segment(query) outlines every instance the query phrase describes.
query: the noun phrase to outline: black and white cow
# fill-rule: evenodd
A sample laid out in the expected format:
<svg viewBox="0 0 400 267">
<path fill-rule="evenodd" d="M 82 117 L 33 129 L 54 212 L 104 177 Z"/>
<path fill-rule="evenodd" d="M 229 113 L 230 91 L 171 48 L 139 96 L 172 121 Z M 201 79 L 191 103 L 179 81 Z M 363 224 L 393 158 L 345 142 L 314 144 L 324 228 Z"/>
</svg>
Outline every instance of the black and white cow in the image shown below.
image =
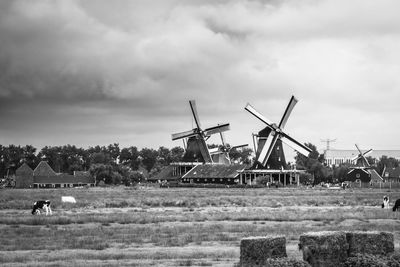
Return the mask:
<svg viewBox="0 0 400 267">
<path fill-rule="evenodd" d="M 400 199 L 397 199 L 395 202 L 394 206 L 393 207 L 393 211 L 395 212 L 396 211 L 400 211 Z"/>
<path fill-rule="evenodd" d="M 389 209 L 389 197 L 385 195 L 383 198 L 382 208 Z"/>
<path fill-rule="evenodd" d="M 32 212 L 33 216 L 35 214 L 40 214 L 40 210 L 45 210 L 46 212 L 46 217 L 49 213 L 51 216 L 52 212 L 50 205 L 52 205 L 51 204 L 49 200 L 44 200 L 46 201 L 41 200 L 43 201 L 38 201 L 34 202 Z"/>
</svg>

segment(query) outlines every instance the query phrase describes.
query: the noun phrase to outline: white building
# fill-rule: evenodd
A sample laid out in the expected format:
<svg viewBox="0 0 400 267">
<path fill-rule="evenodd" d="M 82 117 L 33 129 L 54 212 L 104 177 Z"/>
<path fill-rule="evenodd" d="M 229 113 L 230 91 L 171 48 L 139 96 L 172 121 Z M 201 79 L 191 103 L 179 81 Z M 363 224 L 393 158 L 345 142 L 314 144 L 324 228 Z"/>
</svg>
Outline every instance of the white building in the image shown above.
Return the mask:
<svg viewBox="0 0 400 267">
<path fill-rule="evenodd" d="M 333 165 L 337 166 L 344 163 L 349 163 L 349 164 L 353 163 L 352 159 L 356 158 L 359 154 L 359 151 L 354 149 L 355 150 L 328 149 L 330 150 L 325 150 L 324 154 L 325 158 L 325 163 L 329 166 L 333 166 Z M 378 160 L 383 156 L 391 157 L 400 160 L 400 150 L 372 150 L 371 152 L 366 155 L 366 157 L 371 157 Z M 362 153 L 366 152 L 368 150 L 362 150 Z"/>
</svg>

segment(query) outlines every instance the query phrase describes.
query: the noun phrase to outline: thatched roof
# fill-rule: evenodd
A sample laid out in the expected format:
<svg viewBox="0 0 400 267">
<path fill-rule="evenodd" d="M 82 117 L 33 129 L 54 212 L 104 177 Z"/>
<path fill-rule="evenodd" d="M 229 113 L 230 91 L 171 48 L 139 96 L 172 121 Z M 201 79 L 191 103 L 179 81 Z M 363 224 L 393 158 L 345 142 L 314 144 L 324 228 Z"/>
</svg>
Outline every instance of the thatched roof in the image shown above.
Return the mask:
<svg viewBox="0 0 400 267">
<path fill-rule="evenodd" d="M 58 175 L 56 173 L 49 165 L 46 161 L 41 161 L 35 169 L 34 168 L 33 175 L 36 176 L 54 176 Z"/>
<path fill-rule="evenodd" d="M 29 166 L 28 164 L 24 163 L 16 170 L 16 176 L 22 176 L 29 175 L 33 175 L 33 171 Z"/>
<path fill-rule="evenodd" d="M 93 177 L 89 176 L 77 176 L 66 174 L 57 174 L 59 175 L 49 176 L 34 176 L 34 180 L 33 183 L 42 184 L 80 184 L 78 183 L 86 184 L 93 183 L 95 182 Z"/>
<path fill-rule="evenodd" d="M 176 180 L 179 178 L 175 176 L 174 178 L 173 173 L 173 166 L 169 166 L 171 165 L 163 167 L 159 173 L 149 178 L 148 180 L 152 181 L 156 181 L 160 180 L 161 181 L 165 180 L 169 181 L 172 180 Z"/>
<path fill-rule="evenodd" d="M 235 178 L 238 176 L 239 172 L 245 169 L 247 165 L 235 164 L 230 165 L 220 164 L 206 164 L 202 165 L 198 165 L 196 166 L 183 176 L 182 178 L 192 178 L 190 179 L 197 178 Z"/>
</svg>

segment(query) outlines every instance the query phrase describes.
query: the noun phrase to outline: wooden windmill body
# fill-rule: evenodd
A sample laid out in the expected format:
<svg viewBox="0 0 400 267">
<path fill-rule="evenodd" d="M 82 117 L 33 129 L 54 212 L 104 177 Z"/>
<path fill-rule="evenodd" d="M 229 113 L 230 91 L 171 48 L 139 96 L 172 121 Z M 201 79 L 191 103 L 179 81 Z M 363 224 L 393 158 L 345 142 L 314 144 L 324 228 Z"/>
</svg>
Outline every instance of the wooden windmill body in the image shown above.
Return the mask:
<svg viewBox="0 0 400 267">
<path fill-rule="evenodd" d="M 232 164 L 229 154 L 232 149 L 236 149 L 248 146 L 248 144 L 245 144 L 233 146 L 229 145 L 225 140 L 224 132 L 220 132 L 221 142 L 222 144 L 216 148 L 210 149 L 210 153 L 212 157 L 214 163 L 225 164 Z"/>
<path fill-rule="evenodd" d="M 286 109 L 278 125 L 273 123 L 265 117 L 249 104 L 246 105 L 245 109 L 254 116 L 266 124 L 266 127 L 260 131 L 257 135 L 252 135 L 256 137 L 255 143 L 257 143 L 256 152 L 256 160 L 253 166 L 256 169 L 286 169 L 286 163 L 282 143 L 283 142 L 291 147 L 298 152 L 306 156 L 311 152 L 311 149 L 299 142 L 284 132 L 284 129 L 292 111 L 297 102 L 296 98 L 292 96 Z"/>
<path fill-rule="evenodd" d="M 196 127 L 193 129 L 188 131 L 172 134 L 172 140 L 177 140 L 181 139 L 186 140 L 186 150 L 183 159 L 186 162 L 193 162 L 214 163 L 213 158 L 207 145 L 206 141 L 211 135 L 224 132 L 230 129 L 229 123 L 224 123 L 210 128 L 202 129 L 197 110 L 196 104 L 194 100 L 190 100 L 189 102 L 191 110 L 195 123 Z"/>
</svg>

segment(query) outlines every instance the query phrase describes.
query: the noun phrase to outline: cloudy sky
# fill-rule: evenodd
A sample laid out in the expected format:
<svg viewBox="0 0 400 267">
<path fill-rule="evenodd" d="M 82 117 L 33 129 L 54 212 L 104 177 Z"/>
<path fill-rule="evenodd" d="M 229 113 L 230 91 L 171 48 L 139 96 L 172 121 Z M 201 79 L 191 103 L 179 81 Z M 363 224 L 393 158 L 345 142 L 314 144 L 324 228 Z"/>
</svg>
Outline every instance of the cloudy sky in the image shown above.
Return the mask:
<svg viewBox="0 0 400 267">
<path fill-rule="evenodd" d="M 209 127 L 225 121 L 231 123 L 231 130 L 225 134 L 227 141 L 233 145 L 252 142 L 251 133 L 261 130 L 264 125 L 244 110 L 246 103 L 250 103 L 270 120 L 278 122 L 291 96 L 295 95 L 299 101 L 286 126 L 287 132 L 301 142 L 312 142 L 322 151 L 326 145 L 321 139 L 337 139 L 330 147 L 353 150 L 355 142 L 365 149 L 400 149 L 400 1 L 363 0 L 345 1 L 330 0 L 244 1 L 165 0 L 155 1 L 111 1 L 3 0 L 0 4 L 0 144 L 30 144 L 36 147 L 71 144 L 81 147 L 119 143 L 121 147 L 131 146 L 156 148 L 183 145 L 180 141 L 171 141 L 171 134 L 191 129 L 194 123 L 187 100 L 196 99 L 202 126 Z"/>
</svg>

